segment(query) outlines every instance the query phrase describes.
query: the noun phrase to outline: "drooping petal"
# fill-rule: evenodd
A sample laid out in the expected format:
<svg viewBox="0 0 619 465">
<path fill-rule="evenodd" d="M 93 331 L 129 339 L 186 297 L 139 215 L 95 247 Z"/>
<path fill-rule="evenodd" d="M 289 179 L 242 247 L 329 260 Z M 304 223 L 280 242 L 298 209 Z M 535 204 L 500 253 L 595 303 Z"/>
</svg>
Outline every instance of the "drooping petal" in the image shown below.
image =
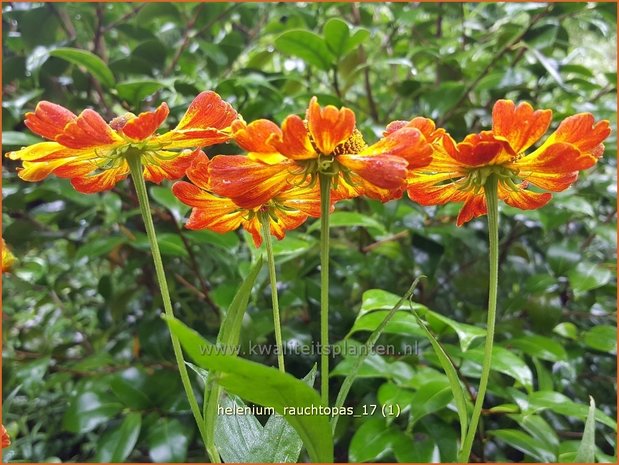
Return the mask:
<svg viewBox="0 0 619 465">
<path fill-rule="evenodd" d="M 423 117 L 416 117 L 408 121 L 394 121 L 388 124 L 383 134 L 387 136 L 394 132 L 406 127 L 418 129 L 429 143 L 433 143 L 442 137 L 446 133 L 444 129 L 441 128 L 437 129 L 433 120 Z"/>
<path fill-rule="evenodd" d="M 190 129 L 205 129 L 209 128 L 218 129 L 225 129 L 231 126 L 232 122 L 239 116 L 230 104 L 226 102 L 216 93 L 212 91 L 204 91 L 197 96 L 191 103 L 175 130 L 180 131 Z"/>
<path fill-rule="evenodd" d="M 366 181 L 375 186 L 384 189 L 402 191 L 405 186 L 407 169 L 408 164 L 406 160 L 400 157 L 391 155 L 340 155 L 337 159 L 340 164 L 356 174 Z"/>
<path fill-rule="evenodd" d="M 34 112 L 30 112 L 26 113 L 24 123 L 30 130 L 39 135 L 48 139 L 53 140 L 62 133 L 65 127 L 69 122 L 74 120 L 77 116 L 67 109 L 59 105 L 46 101 L 42 101 L 37 104 Z"/>
<path fill-rule="evenodd" d="M 318 183 L 314 183 L 313 187 L 294 187 L 285 191 L 282 191 L 276 198 L 277 202 L 281 203 L 285 207 L 290 209 L 297 210 L 305 214 L 316 218 L 320 217 L 321 212 L 320 191 Z M 331 199 L 333 205 L 337 199 L 337 196 L 332 195 Z"/>
<path fill-rule="evenodd" d="M 71 183 L 76 190 L 83 193 L 95 193 L 105 191 L 111 189 L 119 182 L 126 178 L 129 173 L 129 168 L 127 163 L 124 160 L 121 165 L 116 168 L 106 170 L 96 174 L 75 177 L 71 179 Z"/>
<path fill-rule="evenodd" d="M 505 138 L 516 153 L 520 153 L 528 148 L 540 139 L 546 132 L 552 120 L 552 110 L 533 110 L 533 108 L 528 102 L 523 102 L 516 106 L 511 100 L 500 100 L 495 103 L 492 113 L 493 131 L 494 135 Z"/>
<path fill-rule="evenodd" d="M 62 158 L 71 158 L 79 154 L 84 154 L 84 150 L 66 148 L 62 145 L 55 142 L 41 142 L 28 146 L 16 151 L 8 152 L 5 156 L 13 160 L 32 161 L 47 161 Z M 92 152 L 92 150 L 87 150 L 88 152 Z"/>
<path fill-rule="evenodd" d="M 30 182 L 37 182 L 42 180 L 51 174 L 67 165 L 72 165 L 74 161 L 73 159 L 62 158 L 41 162 L 34 162 L 24 161 L 22 168 L 18 168 L 18 175 L 22 180 Z M 92 171 L 92 167 L 90 167 L 87 172 Z"/>
<path fill-rule="evenodd" d="M 329 105 L 321 108 L 317 101 L 317 97 L 312 97 L 307 112 L 307 119 L 308 129 L 318 150 L 323 154 L 327 155 L 332 154 L 337 145 L 348 140 L 352 134 L 355 128 L 355 116 L 351 109 L 344 107 L 338 110 L 335 106 Z"/>
<path fill-rule="evenodd" d="M 449 154 L 459 162 L 465 165 L 474 167 L 490 165 L 498 165 L 506 163 L 514 159 L 517 155 L 506 141 L 496 139 L 490 131 L 484 131 L 480 133 L 468 135 L 463 142 L 457 144 L 457 150 Z"/>
<path fill-rule="evenodd" d="M 282 125 L 282 135 L 273 134 L 268 138 L 267 143 L 275 148 L 280 153 L 293 160 L 303 160 L 317 158 L 318 156 L 310 140 L 309 133 L 303 120 L 298 115 L 290 115 L 284 121 Z"/>
<path fill-rule="evenodd" d="M 4 426 L 5 425 L 1 425 L 1 448 L 3 449 L 8 447 L 12 444 L 11 443 L 10 437 Z"/>
<path fill-rule="evenodd" d="M 297 210 L 287 210 L 277 209 L 274 213 L 275 219 L 272 214 L 269 218 L 270 234 L 280 240 L 284 238 L 287 231 L 295 229 L 305 222 L 309 216 Z M 262 225 L 258 215 L 252 215 L 251 218 L 243 222 L 243 228 L 251 234 L 254 244 L 258 249 L 261 245 L 263 240 L 262 233 Z"/>
<path fill-rule="evenodd" d="M 594 165 L 604 152 L 604 147 L 603 142 L 609 135 L 611 131 L 609 122 L 606 120 L 595 122 L 593 116 L 589 113 L 583 113 L 571 116 L 562 121 L 556 131 L 546 140 L 542 146 L 531 155 L 533 155 L 551 145 L 562 142 L 572 145 L 578 149 L 583 156 L 580 160 L 579 167 L 574 167 L 575 171 L 589 168 Z"/>
<path fill-rule="evenodd" d="M 186 151 L 178 153 L 172 152 L 160 151 L 157 155 L 163 158 L 156 159 L 156 163 L 151 163 L 145 159 L 144 162 L 144 176 L 147 181 L 153 182 L 159 184 L 165 179 L 170 180 L 174 180 L 179 179 L 184 176 L 186 172 L 189 168 L 193 160 L 201 151 Z"/>
<path fill-rule="evenodd" d="M 524 210 L 530 210 L 540 208 L 549 202 L 553 195 L 549 193 L 540 193 L 527 190 L 528 184 L 526 181 L 518 185 L 517 184 L 518 190 L 516 191 L 506 186 L 501 182 L 499 182 L 498 189 L 498 194 L 499 198 L 509 205 Z"/>
<path fill-rule="evenodd" d="M 194 157 L 190 166 L 187 170 L 186 174 L 190 181 L 202 189 L 210 191 L 209 175 L 208 168 L 210 161 L 207 155 L 201 150 L 197 150 L 198 153 Z"/>
<path fill-rule="evenodd" d="M 223 233 L 235 230 L 240 226 L 244 219 L 247 212 L 240 208 L 229 199 L 217 197 L 203 190 L 192 184 L 182 181 L 174 183 L 172 190 L 175 196 L 182 202 L 190 206 L 194 207 L 186 224 L 186 228 L 195 230 L 204 229 L 209 229 L 219 233 Z"/>
<path fill-rule="evenodd" d="M 486 202 L 483 190 L 480 193 L 476 194 L 469 193 L 469 194 L 461 210 L 460 211 L 456 222 L 457 226 L 461 226 L 467 222 L 475 218 L 487 214 L 487 209 Z"/>
<path fill-rule="evenodd" d="M 294 165 L 290 162 L 274 165 L 270 165 L 252 160 L 244 156 L 238 155 L 229 156 L 222 155 L 214 157 L 211 161 L 208 168 L 210 187 L 215 194 L 233 199 L 239 206 L 249 209 L 263 205 L 283 190 L 291 187 L 289 169 Z"/>
<path fill-rule="evenodd" d="M 248 152 L 272 153 L 278 151 L 269 142 L 272 136 L 279 139 L 282 135 L 282 132 L 276 124 L 266 119 L 260 119 L 247 124 L 239 120 L 235 121 L 232 126 L 233 136 L 236 143 L 242 148 Z"/>
<path fill-rule="evenodd" d="M 557 142 L 549 145 L 545 144 L 533 153 L 523 157 L 506 166 L 518 170 L 519 177 L 541 188 L 552 191 L 561 191 L 567 188 L 576 180 L 578 171 L 589 167 L 588 163 L 593 158 L 589 155 L 581 152 L 574 146 L 568 143 Z"/>
<path fill-rule="evenodd" d="M 139 115 L 128 118 L 119 130 L 126 136 L 136 141 L 143 140 L 151 136 L 161 125 L 165 120 L 169 113 L 169 106 L 164 102 L 154 111 L 140 113 Z"/>
<path fill-rule="evenodd" d="M 118 144 L 124 142 L 122 138 L 116 133 L 98 113 L 90 109 L 86 109 L 76 118 L 68 122 L 61 133 L 56 136 L 56 141 L 66 147 L 79 149 L 86 148 L 104 147 Z"/>
<path fill-rule="evenodd" d="M 411 200 L 425 206 L 442 205 L 448 202 L 457 202 L 464 201 L 468 196 L 467 192 L 462 189 L 464 180 L 457 175 L 448 172 L 446 173 L 423 174 L 412 173 L 409 177 L 407 191 Z"/>
<path fill-rule="evenodd" d="M 172 149 L 204 147 L 228 141 L 231 137 L 230 125 L 238 118 L 237 112 L 215 92 L 207 91 L 201 93 L 193 100 L 184 116 L 179 123 L 173 130 L 154 138 L 154 142 L 159 143 L 167 149 Z"/>
<path fill-rule="evenodd" d="M 404 127 L 398 130 L 390 132 L 388 135 L 361 152 L 362 155 L 369 155 L 386 154 L 393 155 L 404 158 L 408 163 L 408 168 L 413 169 L 420 168 L 428 165 L 432 160 L 432 156 L 433 150 L 431 146 L 426 140 L 421 131 L 416 128 L 408 127 Z"/>
</svg>

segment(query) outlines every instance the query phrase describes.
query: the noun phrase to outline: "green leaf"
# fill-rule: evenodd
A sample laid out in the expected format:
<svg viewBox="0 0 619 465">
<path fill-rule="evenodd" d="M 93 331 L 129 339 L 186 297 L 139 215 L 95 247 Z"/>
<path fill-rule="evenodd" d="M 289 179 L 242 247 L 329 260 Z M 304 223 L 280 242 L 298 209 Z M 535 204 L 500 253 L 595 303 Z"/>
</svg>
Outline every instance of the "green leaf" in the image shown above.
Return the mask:
<svg viewBox="0 0 619 465">
<path fill-rule="evenodd" d="M 421 315 L 425 317 L 435 331 L 440 332 L 447 328 L 452 329 L 458 336 L 462 350 L 466 351 L 472 342 L 479 337 L 484 337 L 486 333 L 484 329 L 471 325 L 458 322 L 433 311 L 422 305 L 413 303 L 413 309 Z M 364 314 L 378 310 L 386 310 L 392 308 L 398 301 L 400 297 L 394 294 L 378 289 L 372 289 L 364 292 L 360 311 L 357 319 L 361 318 Z"/>
<path fill-rule="evenodd" d="M 157 81 L 149 80 L 137 80 L 135 81 L 127 81 L 117 84 L 116 89 L 120 98 L 133 105 L 137 106 L 147 97 L 159 90 L 165 87 L 165 84 Z"/>
<path fill-rule="evenodd" d="M 31 134 L 14 131 L 2 131 L 2 147 L 22 147 L 32 145 L 37 143 L 42 142 L 42 139 Z"/>
<path fill-rule="evenodd" d="M 590 396 L 590 405 L 586 421 L 582 439 L 575 458 L 575 462 L 580 463 L 593 463 L 595 459 L 596 446 L 595 443 L 595 411 L 596 411 L 594 398 Z"/>
<path fill-rule="evenodd" d="M 414 396 L 411 405 L 411 411 L 413 423 L 430 414 L 442 409 L 448 405 L 450 401 L 454 398 L 450 384 L 440 381 L 431 381 L 421 386 Z"/>
<path fill-rule="evenodd" d="M 251 413 L 243 414 L 231 414 L 218 415 L 215 441 L 225 463 L 294 463 L 298 460 L 302 447 L 302 441 L 298 434 L 282 416 L 277 414 L 272 414 L 263 427 Z M 235 412 L 244 410 L 245 404 L 237 396 L 225 396 L 222 400 L 222 407 L 230 409 Z M 310 386 L 314 385 L 317 369 L 315 364 L 311 371 L 303 380 Z"/>
<path fill-rule="evenodd" d="M 124 243 L 128 240 L 124 237 L 114 236 L 104 236 L 100 237 L 97 237 L 89 241 L 84 245 L 79 248 L 74 259 L 79 260 L 85 257 L 94 258 L 106 255 L 119 245 Z"/>
<path fill-rule="evenodd" d="M 73 433 L 86 433 L 112 418 L 122 410 L 123 406 L 108 394 L 85 389 L 79 392 L 70 400 L 68 408 L 65 412 L 63 420 L 63 425 L 66 430 Z"/>
<path fill-rule="evenodd" d="M 576 268 L 569 271 L 568 276 L 571 285 L 574 290 L 580 292 L 586 292 L 603 286 L 610 282 L 612 275 L 611 271 L 608 269 L 592 263 L 584 262 L 579 262 L 576 266 Z"/>
<path fill-rule="evenodd" d="M 500 372 L 509 376 L 515 379 L 529 391 L 533 390 L 533 375 L 531 370 L 525 362 L 511 351 L 499 346 L 493 347 L 492 362 L 492 370 Z M 463 358 L 474 361 L 481 366 L 483 360 L 484 354 L 483 350 L 476 348 L 468 351 L 462 354 Z"/>
<path fill-rule="evenodd" d="M 188 446 L 191 438 L 186 428 L 177 419 L 159 418 L 148 430 L 146 441 L 148 445 L 149 452 L 149 456 L 153 462 L 162 463 L 182 463 L 186 461 Z"/>
<path fill-rule="evenodd" d="M 338 58 L 342 56 L 345 52 L 347 43 L 350 37 L 350 33 L 348 24 L 340 19 L 336 18 L 330 18 L 324 26 L 323 33 L 325 42 L 330 51 Z"/>
<path fill-rule="evenodd" d="M 561 393 L 549 391 L 538 391 L 529 395 L 528 400 L 528 411 L 533 411 L 542 410 L 547 408 L 559 414 L 579 418 L 584 421 L 588 417 L 589 409 L 587 406 L 573 401 Z M 617 428 L 616 421 L 596 408 L 595 415 L 595 419 L 599 422 L 611 428 L 616 432 Z"/>
<path fill-rule="evenodd" d="M 285 32 L 275 39 L 275 45 L 280 52 L 301 58 L 307 63 L 325 71 L 330 69 L 334 63 L 334 58 L 323 39 L 315 33 L 304 30 L 291 30 Z"/>
<path fill-rule="evenodd" d="M 414 310 L 412 310 L 415 317 L 419 325 L 424 331 L 426 336 L 430 342 L 439 361 L 448 379 L 457 410 L 460 422 L 460 438 L 462 444 L 465 439 L 468 426 L 468 418 L 466 396 L 465 390 L 461 383 L 457 372 L 451 360 L 438 341 L 427 328 Z"/>
<path fill-rule="evenodd" d="M 584 334 L 584 341 L 587 346 L 600 351 L 612 353 L 616 353 L 617 349 L 617 328 L 610 325 L 599 325 L 593 327 Z"/>
<path fill-rule="evenodd" d="M 524 453 L 529 455 L 539 461 L 544 462 L 556 462 L 556 456 L 553 452 L 548 450 L 544 444 L 527 434 L 521 431 L 513 429 L 502 429 L 500 430 L 488 431 L 491 435 L 502 440 L 511 446 Z"/>
<path fill-rule="evenodd" d="M 397 312 L 390 320 L 383 330 L 385 333 L 405 335 L 404 336 L 420 335 L 424 334 L 413 315 L 401 312 Z M 349 337 L 353 334 L 359 331 L 373 331 L 378 328 L 389 313 L 387 310 L 380 310 L 368 314 L 362 315 L 357 319 L 346 337 Z"/>
<path fill-rule="evenodd" d="M 388 233 L 383 225 L 373 218 L 363 214 L 355 212 L 336 212 L 330 215 L 330 228 L 341 227 L 361 227 L 369 229 L 376 235 L 383 235 Z M 308 228 L 308 232 L 320 229 L 320 222 L 316 222 Z"/>
<path fill-rule="evenodd" d="M 437 446 L 432 438 L 421 435 L 416 435 L 412 437 L 402 432 L 392 441 L 392 448 L 398 463 L 432 463 L 436 461 L 433 457 L 437 450 Z"/>
<path fill-rule="evenodd" d="M 370 418 L 363 423 L 357 430 L 353 436 L 349 448 L 349 456 L 348 458 L 350 462 L 361 462 L 376 461 L 388 454 L 391 450 L 393 442 L 398 436 L 396 432 L 385 425 L 385 420 L 382 418 Z"/>
<path fill-rule="evenodd" d="M 58 48 L 49 52 L 50 55 L 80 66 L 84 68 L 106 87 L 114 87 L 115 83 L 115 79 L 112 72 L 101 58 L 94 54 L 85 50 L 73 48 Z"/>
<path fill-rule="evenodd" d="M 299 434 L 309 454 L 311 460 L 317 462 L 331 462 L 333 458 L 333 444 L 329 422 L 325 415 L 295 415 L 295 408 L 318 409 L 321 403 L 318 393 L 303 382 L 286 373 L 279 372 L 279 370 L 233 356 L 223 354 L 194 331 L 175 319 L 166 318 L 172 332 L 178 336 L 184 349 L 199 366 L 211 372 L 217 372 L 217 383 L 227 391 L 251 402 L 268 407 L 273 407 L 277 413 L 283 415 Z"/>
<path fill-rule="evenodd" d="M 512 347 L 518 348 L 528 355 L 553 362 L 567 360 L 568 356 L 563 346 L 553 339 L 538 335 L 529 335 L 509 340 L 505 343 Z"/>
<path fill-rule="evenodd" d="M 148 376 L 144 373 L 136 368 L 132 367 L 114 376 L 110 382 L 110 388 L 123 404 L 128 407 L 135 409 L 143 409 L 149 407 L 152 403 L 148 396 L 144 391 L 144 388 L 148 382 Z"/>
<path fill-rule="evenodd" d="M 141 414 L 137 412 L 132 412 L 127 415 L 119 427 L 113 430 L 106 432 L 97 443 L 97 451 L 95 457 L 96 463 L 106 463 L 111 462 L 113 463 L 124 462 L 133 450 L 137 442 L 141 428 Z"/>
<path fill-rule="evenodd" d="M 558 70 L 558 66 L 556 60 L 547 57 L 534 47 L 529 47 L 528 49 L 545 69 L 547 70 L 550 75 L 557 83 L 560 87 L 564 88 L 564 83 L 562 78 Z"/>
<path fill-rule="evenodd" d="M 161 234 L 158 234 L 157 239 L 162 255 L 181 257 L 187 258 L 189 255 L 182 240 L 177 234 L 171 233 L 165 233 Z M 131 245 L 141 250 L 148 251 L 151 249 L 146 234 L 136 232 L 134 241 L 130 242 Z"/>
<path fill-rule="evenodd" d="M 219 344 L 222 344 L 226 347 L 233 347 L 237 345 L 239 340 L 242 322 L 244 315 L 246 311 L 253 286 L 263 264 L 263 260 L 261 256 L 253 266 L 245 279 L 237 291 L 233 300 L 228 309 L 221 325 L 217 340 Z"/>
</svg>

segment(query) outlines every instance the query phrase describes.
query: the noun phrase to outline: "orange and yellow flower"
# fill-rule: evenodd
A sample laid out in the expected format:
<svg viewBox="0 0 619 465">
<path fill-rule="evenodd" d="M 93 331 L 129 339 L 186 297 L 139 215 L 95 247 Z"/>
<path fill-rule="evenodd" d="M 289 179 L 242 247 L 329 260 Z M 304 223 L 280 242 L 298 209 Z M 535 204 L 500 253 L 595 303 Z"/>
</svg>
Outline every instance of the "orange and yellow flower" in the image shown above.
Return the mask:
<svg viewBox="0 0 619 465">
<path fill-rule="evenodd" d="M 351 109 L 331 106 L 321 107 L 314 96 L 310 101 L 305 120 L 296 115 L 289 115 L 280 128 L 268 120 L 259 120 L 247 125 L 241 122 L 233 126 L 234 140 L 248 152 L 248 160 L 231 167 L 230 157 L 215 157 L 209 168 L 214 192 L 250 206 L 260 204 L 263 195 L 268 197 L 270 190 L 277 190 L 286 185 L 302 185 L 307 182 L 314 183 L 319 172 L 333 177 L 333 195 L 341 199 L 364 195 L 384 202 L 401 197 L 406 185 L 407 170 L 423 167 L 431 162 L 432 150 L 422 131 L 417 127 L 406 124 L 391 129 L 375 144 L 368 146 L 356 126 L 355 116 Z"/>
<path fill-rule="evenodd" d="M 525 152 L 546 133 L 552 120 L 552 110 L 534 110 L 528 102 L 517 105 L 508 100 L 499 100 L 494 106 L 492 116 L 493 130 L 467 136 L 462 142 L 457 143 L 447 134 L 440 135 L 439 142 L 435 147 L 432 162 L 426 167 L 411 174 L 408 181 L 408 194 L 411 199 L 423 205 L 440 205 L 450 202 L 465 202 L 456 221 L 459 226 L 487 212 L 483 186 L 490 175 L 496 176 L 498 180 L 498 196 L 508 205 L 525 210 L 538 208 L 546 204 L 552 197 L 551 193 L 565 190 L 576 180 L 580 171 L 594 166 L 605 150 L 602 142 L 610 135 L 609 121 L 604 120 L 596 123 L 590 113 L 582 113 L 566 118 L 540 147 L 528 154 Z M 530 184 L 548 192 L 537 192 L 528 189 Z"/>
<path fill-rule="evenodd" d="M 111 189 L 117 182 L 127 177 L 129 170 L 127 155 L 139 154 L 143 166 L 145 179 L 157 183 L 165 179 L 177 179 L 182 177 L 191 162 L 193 152 L 177 150 L 203 147 L 230 140 L 230 125 L 238 116 L 235 110 L 212 91 L 205 91 L 196 97 L 179 123 L 173 130 L 160 135 L 154 134 L 170 113 L 166 103 L 161 104 L 156 110 L 135 115 L 130 113 L 115 118 L 109 124 L 95 111 L 87 109 L 77 116 L 62 106 L 44 101 L 39 103 L 34 112 L 26 113 L 25 124 L 33 132 L 49 140 L 6 154 L 10 159 L 22 161 L 23 165 L 18 174 L 25 181 L 39 181 L 52 174 L 62 178 L 69 178 L 76 190 L 87 194 Z"/>
<path fill-rule="evenodd" d="M 191 182 L 179 181 L 174 184 L 173 193 L 180 200 L 193 208 L 185 227 L 191 229 L 208 229 L 220 233 L 226 233 L 242 227 L 252 235 L 256 248 L 262 244 L 261 219 L 266 216 L 269 221 L 271 234 L 281 240 L 287 231 L 297 228 L 310 216 L 320 217 L 320 201 L 317 187 L 296 187 L 284 185 L 276 189 L 267 189 L 269 194 L 259 193 L 253 197 L 261 202 L 238 203 L 232 199 L 215 194 L 209 172 L 209 165 L 213 162 L 202 152 L 196 156 L 186 174 Z M 243 156 L 218 156 L 217 159 L 229 159 L 231 166 L 238 165 L 247 169 L 246 163 L 261 164 Z M 259 165 L 248 168 L 254 172 L 258 172 L 265 167 Z M 257 175 L 264 175 L 263 171 Z"/>
<path fill-rule="evenodd" d="M 2 249 L 1 253 L 2 263 L 2 272 L 10 272 L 12 269 L 16 260 L 14 256 L 10 250 L 7 246 L 3 238 L 2 240 Z"/>
</svg>

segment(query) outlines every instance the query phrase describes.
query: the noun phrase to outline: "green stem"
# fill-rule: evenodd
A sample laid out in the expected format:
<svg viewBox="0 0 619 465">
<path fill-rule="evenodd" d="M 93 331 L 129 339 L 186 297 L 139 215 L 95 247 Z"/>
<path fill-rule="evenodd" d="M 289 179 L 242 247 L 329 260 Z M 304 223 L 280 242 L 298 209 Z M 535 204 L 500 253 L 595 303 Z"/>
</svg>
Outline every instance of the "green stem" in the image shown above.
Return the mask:
<svg viewBox="0 0 619 465">
<path fill-rule="evenodd" d="M 218 411 L 219 401 L 223 390 L 216 380 L 210 378 L 214 378 L 218 375 L 214 372 L 210 372 L 208 382 L 211 385 L 208 399 L 203 399 L 207 404 L 204 416 L 205 420 L 207 440 L 205 444 L 209 457 L 212 463 L 222 463 L 221 459 L 214 440 L 216 423 L 218 416 Z"/>
<path fill-rule="evenodd" d="M 127 157 L 131 175 L 136 191 L 140 208 L 152 254 L 157 278 L 162 297 L 164 309 L 166 316 L 173 317 L 173 310 L 164 269 L 160 251 L 157 240 L 146 187 L 140 156 L 139 154 L 133 154 Z M 170 333 L 174 353 L 178 367 L 182 383 L 198 428 L 205 445 L 207 444 L 207 438 L 203 418 L 193 391 L 178 338 L 172 333 Z"/>
<path fill-rule="evenodd" d="M 488 214 L 489 250 L 489 287 L 487 329 L 482 370 L 478 392 L 467 434 L 459 454 L 459 462 L 468 463 L 479 420 L 487 388 L 491 368 L 497 305 L 499 250 L 498 211 L 498 178 L 492 174 L 487 180 L 484 188 Z"/>
<path fill-rule="evenodd" d="M 277 349 L 278 367 L 281 372 L 285 372 L 283 348 L 283 341 L 281 327 L 280 312 L 278 300 L 277 281 L 274 255 L 273 250 L 270 225 L 270 219 L 268 213 L 261 213 L 260 217 L 262 229 L 262 234 L 265 244 L 267 253 L 272 302 L 275 336 Z"/>
<path fill-rule="evenodd" d="M 416 278 L 405 294 L 402 296 L 381 322 L 377 328 L 373 331 L 365 343 L 364 347 L 347 377 L 344 380 L 336 398 L 335 407 L 336 412 L 343 406 L 347 396 L 356 378 L 358 373 L 367 357 L 372 351 L 376 342 L 389 322 L 404 303 L 410 299 L 418 284 L 419 280 L 426 276 L 422 276 Z M 335 433 L 339 415 L 334 415 L 331 421 L 332 432 Z"/>
<path fill-rule="evenodd" d="M 320 172 L 319 177 L 321 200 L 321 237 L 320 252 L 321 274 L 321 315 L 320 319 L 321 333 L 321 400 L 323 405 L 328 406 L 329 404 L 329 294 L 329 224 L 331 205 L 330 197 L 331 195 L 331 177 Z"/>
</svg>

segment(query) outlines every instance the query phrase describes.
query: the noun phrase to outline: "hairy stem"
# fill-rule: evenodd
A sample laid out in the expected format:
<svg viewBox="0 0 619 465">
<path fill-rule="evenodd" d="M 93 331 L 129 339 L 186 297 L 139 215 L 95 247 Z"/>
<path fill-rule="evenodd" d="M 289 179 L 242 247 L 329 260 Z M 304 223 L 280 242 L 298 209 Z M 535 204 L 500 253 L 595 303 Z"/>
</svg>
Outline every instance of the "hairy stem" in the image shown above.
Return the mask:
<svg viewBox="0 0 619 465">
<path fill-rule="evenodd" d="M 153 258 L 158 283 L 162 297 L 165 313 L 167 317 L 174 317 L 172 305 L 160 251 L 158 244 L 147 192 L 140 156 L 139 154 L 132 154 L 126 158 L 130 168 L 130 172 L 136 191 L 142 216 Z M 205 445 L 207 444 L 207 439 L 203 417 L 201 413 L 190 381 L 182 351 L 178 338 L 172 333 L 170 333 L 174 353 L 183 386 L 200 433 Z"/>
<path fill-rule="evenodd" d="M 272 303 L 274 326 L 275 336 L 277 349 L 278 367 L 281 372 L 285 372 L 283 348 L 283 341 L 281 327 L 280 311 L 279 307 L 277 285 L 277 280 L 274 255 L 273 250 L 269 217 L 267 213 L 263 213 L 260 218 L 261 222 L 263 239 L 266 247 L 268 263 Z"/>
<path fill-rule="evenodd" d="M 484 189 L 488 213 L 489 253 L 489 290 L 487 324 L 487 330 L 480 383 L 468 431 L 464 443 L 459 453 L 459 462 L 468 463 L 481 413 L 489 379 L 492 360 L 497 304 L 499 253 L 498 220 L 498 179 L 492 174 L 486 182 Z"/>
</svg>

